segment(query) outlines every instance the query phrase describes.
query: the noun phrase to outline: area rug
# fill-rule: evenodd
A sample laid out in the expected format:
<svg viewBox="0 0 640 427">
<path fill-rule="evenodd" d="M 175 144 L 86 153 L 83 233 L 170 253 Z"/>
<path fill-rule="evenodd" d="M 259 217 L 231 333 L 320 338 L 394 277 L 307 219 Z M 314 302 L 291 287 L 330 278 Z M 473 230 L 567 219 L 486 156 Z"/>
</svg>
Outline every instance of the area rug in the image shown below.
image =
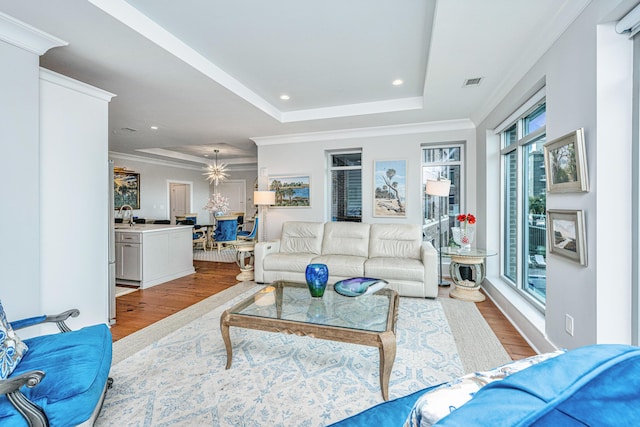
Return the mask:
<svg viewBox="0 0 640 427">
<path fill-rule="evenodd" d="M 203 425 L 224 426 L 324 426 L 360 411 L 383 401 L 379 386 L 379 357 L 377 348 L 321 340 L 305 337 L 231 328 L 234 355 L 232 368 L 225 371 L 226 354 L 219 330 L 219 316 L 225 309 L 260 288 L 251 282 L 245 282 L 213 297 L 214 302 L 204 301 L 193 307 L 196 318 L 191 320 L 191 314 L 184 313 L 153 325 L 149 331 L 141 331 L 114 343 L 113 388 L 109 391 L 96 426 L 126 425 L 181 426 Z M 455 338 L 440 300 L 401 298 L 397 328 L 397 353 L 389 385 L 390 398 L 403 396 L 413 391 L 457 377 L 466 371 L 458 350 Z M 148 333 L 157 339 L 141 349 Z M 171 332 L 160 323 L 179 326 Z M 478 311 L 471 302 L 464 307 Z"/>
<path fill-rule="evenodd" d="M 193 249 L 193 259 L 197 261 L 203 261 L 220 262 L 227 263 L 236 262 L 236 253 L 235 249 L 222 249 L 218 253 L 217 249 L 205 251 L 201 249 Z"/>
</svg>

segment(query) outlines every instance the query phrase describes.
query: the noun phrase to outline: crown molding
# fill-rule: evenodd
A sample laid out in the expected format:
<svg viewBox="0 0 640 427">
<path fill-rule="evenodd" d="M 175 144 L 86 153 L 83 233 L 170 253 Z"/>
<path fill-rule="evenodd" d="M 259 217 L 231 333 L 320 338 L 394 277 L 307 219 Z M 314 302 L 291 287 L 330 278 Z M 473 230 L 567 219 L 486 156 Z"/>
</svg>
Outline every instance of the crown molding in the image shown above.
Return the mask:
<svg viewBox="0 0 640 427">
<path fill-rule="evenodd" d="M 109 151 L 109 158 L 114 159 L 126 160 L 133 161 L 161 166 L 173 167 L 177 168 L 190 170 L 202 172 L 205 169 L 202 167 L 194 166 L 166 160 L 152 158 L 124 153 Z"/>
<path fill-rule="evenodd" d="M 36 54 L 40 56 L 50 49 L 59 46 L 68 46 L 67 42 L 42 31 L 10 16 L 0 12 L 0 40 L 8 43 L 20 48 Z"/>
<path fill-rule="evenodd" d="M 133 161 L 161 166 L 172 167 L 201 172 L 205 170 L 204 166 L 200 167 L 200 166 L 189 165 L 175 161 L 152 158 L 132 154 L 109 151 L 109 158 Z M 230 172 L 249 171 L 255 171 L 257 168 L 257 159 L 252 159 L 256 162 L 253 166 L 245 164 L 241 166 L 233 165 L 225 161 L 229 167 L 228 169 Z M 192 157 L 197 160 L 182 159 L 184 160 L 201 162 L 205 164 L 200 157 L 184 155 L 186 157 Z M 151 154 L 159 154 L 153 152 L 153 148 L 149 150 L 138 150 L 142 152 L 148 152 Z M 249 159 L 240 159 L 244 161 Z"/>
<path fill-rule="evenodd" d="M 159 148 L 152 148 L 148 149 L 139 149 L 135 151 L 152 154 L 195 163 L 201 163 L 205 165 L 210 165 L 214 163 L 214 159 L 204 158 L 197 156 L 182 153 L 170 150 Z M 229 158 L 221 159 L 226 165 L 231 166 L 239 164 L 243 164 L 252 163 L 257 165 L 257 157 L 244 157 L 242 158 Z"/>
<path fill-rule="evenodd" d="M 298 143 L 340 139 L 369 138 L 374 137 L 438 132 L 475 129 L 475 126 L 471 120 L 467 119 L 452 120 L 409 124 L 363 128 L 359 128 L 308 133 L 283 135 L 249 138 L 255 142 L 257 146 Z"/>
<path fill-rule="evenodd" d="M 41 67 L 40 70 L 40 79 L 78 92 L 84 94 L 88 95 L 107 102 L 110 102 L 112 98 L 117 95 L 106 91 L 63 75 Z"/>
</svg>

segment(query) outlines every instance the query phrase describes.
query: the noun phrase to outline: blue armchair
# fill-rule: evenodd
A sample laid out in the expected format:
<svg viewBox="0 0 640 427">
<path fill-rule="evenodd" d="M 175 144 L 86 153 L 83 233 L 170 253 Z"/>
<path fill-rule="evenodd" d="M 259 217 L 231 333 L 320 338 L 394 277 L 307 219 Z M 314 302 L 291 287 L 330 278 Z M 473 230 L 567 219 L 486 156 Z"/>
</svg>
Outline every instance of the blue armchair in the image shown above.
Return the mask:
<svg viewBox="0 0 640 427">
<path fill-rule="evenodd" d="M 39 336 L 23 340 L 28 348 L 11 374 L 5 379 L 0 381 L 0 426 L 30 426 L 35 427 L 92 425 L 100 412 L 106 391 L 111 385 L 112 379 L 108 377 L 112 358 L 112 337 L 108 327 L 104 324 L 94 325 L 71 332 L 64 320 L 80 315 L 78 310 L 70 310 L 55 316 L 40 316 L 9 323 L 12 329 L 16 330 L 48 322 L 55 322 L 62 333 Z"/>
</svg>

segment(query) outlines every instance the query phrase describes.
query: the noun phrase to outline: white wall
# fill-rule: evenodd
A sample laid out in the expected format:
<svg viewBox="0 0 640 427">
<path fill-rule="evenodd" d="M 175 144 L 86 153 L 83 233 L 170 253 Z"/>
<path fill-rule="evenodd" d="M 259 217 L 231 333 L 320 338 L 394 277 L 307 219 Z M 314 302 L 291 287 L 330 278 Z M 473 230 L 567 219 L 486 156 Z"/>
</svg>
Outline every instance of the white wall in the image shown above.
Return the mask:
<svg viewBox="0 0 640 427">
<path fill-rule="evenodd" d="M 40 242 L 39 219 L 39 137 L 38 124 L 39 118 L 38 55 L 4 42 L 0 41 L 0 57 L 3 65 L 0 69 L 0 147 L 3 159 L 2 167 L 5 178 L 2 194 L 2 209 L 0 209 L 0 236 L 3 243 L 0 249 L 0 298 L 11 320 L 41 313 L 40 300 L 40 259 L 39 246 Z"/>
<path fill-rule="evenodd" d="M 552 194 L 547 195 L 547 208 L 585 210 L 588 266 L 582 266 L 552 254 L 547 255 L 547 304 L 545 314 L 536 313 L 527 303 L 509 304 L 504 297 L 513 293 L 499 277 L 499 269 L 489 265 L 487 290 L 537 349 L 545 350 L 552 346 L 571 348 L 594 343 L 609 342 L 630 343 L 631 306 L 630 301 L 631 280 L 630 245 L 618 232 L 620 221 L 630 216 L 630 188 L 627 184 L 630 173 L 630 78 L 619 55 L 631 47 L 625 37 L 612 35 L 612 26 L 597 28 L 613 5 L 605 0 L 591 2 L 582 14 L 532 68 L 492 113 L 477 127 L 479 198 L 485 200 L 487 213 L 493 220 L 487 223 L 487 227 L 478 229 L 479 234 L 498 245 L 500 208 L 498 196 L 500 192 L 500 160 L 498 142 L 490 130 L 516 110 L 536 89 L 546 82 L 547 106 L 547 142 L 579 128 L 584 127 L 590 187 L 590 193 Z M 575 329 L 573 337 L 565 332 L 565 314 L 573 316 Z"/>
<path fill-rule="evenodd" d="M 72 308 L 79 308 L 81 315 L 76 319 L 71 319 L 69 323 L 72 327 L 108 322 L 108 195 L 109 175 L 107 154 L 108 148 L 108 103 L 112 95 L 56 73 L 42 69 L 40 84 L 40 215 L 41 295 L 43 312 L 50 314 L 59 313 Z"/>
<path fill-rule="evenodd" d="M 460 123 L 454 123 L 459 129 L 453 129 L 454 126 L 427 126 L 418 131 L 407 132 L 406 128 L 401 127 L 389 128 L 379 128 L 376 137 L 376 130 L 368 130 L 366 136 L 359 136 L 353 133 L 307 134 L 303 137 L 310 139 L 306 142 L 286 143 L 291 136 L 279 138 L 275 137 L 265 140 L 257 139 L 259 164 L 258 170 L 265 168 L 269 176 L 287 175 L 285 176 L 310 175 L 310 208 L 268 208 L 267 231 L 269 240 L 280 237 L 282 223 L 291 220 L 324 222 L 330 220 L 328 204 L 329 192 L 327 151 L 362 148 L 362 221 L 366 223 L 412 223 L 422 224 L 422 194 L 421 149 L 422 145 L 466 140 L 467 154 L 471 159 L 475 158 L 475 135 L 473 130 Z M 373 216 L 374 160 L 407 160 L 407 216 L 403 218 L 382 218 Z M 474 211 L 476 187 L 475 182 L 475 163 L 469 162 L 467 172 L 467 205 L 470 211 Z"/>
<path fill-rule="evenodd" d="M 140 174 L 140 210 L 134 210 L 134 216 L 147 219 L 170 219 L 168 192 L 168 182 L 182 182 L 191 184 L 193 198 L 190 212 L 198 214 L 198 223 L 209 223 L 209 212 L 203 209 L 209 197 L 209 183 L 202 174 L 201 170 L 159 164 L 141 160 L 134 160 L 129 157 L 114 153 L 110 153 L 109 158 L 113 159 L 115 167 L 124 167 Z"/>
<path fill-rule="evenodd" d="M 197 222 L 203 224 L 210 222 L 210 213 L 203 209 L 207 202 L 213 188 L 203 175 L 204 168 L 187 168 L 181 165 L 173 165 L 169 162 L 163 162 L 140 158 L 119 153 L 111 152 L 108 157 L 114 161 L 114 167 L 123 167 L 140 174 L 140 209 L 134 210 L 134 215 L 141 218 L 150 219 L 170 219 L 168 200 L 168 182 L 182 182 L 191 184 L 193 198 L 190 213 L 198 213 Z M 250 215 L 254 213 L 253 196 L 253 188 L 257 175 L 257 170 L 248 170 L 246 171 L 229 171 L 229 179 L 244 179 L 246 183 L 246 199 L 245 204 Z"/>
</svg>

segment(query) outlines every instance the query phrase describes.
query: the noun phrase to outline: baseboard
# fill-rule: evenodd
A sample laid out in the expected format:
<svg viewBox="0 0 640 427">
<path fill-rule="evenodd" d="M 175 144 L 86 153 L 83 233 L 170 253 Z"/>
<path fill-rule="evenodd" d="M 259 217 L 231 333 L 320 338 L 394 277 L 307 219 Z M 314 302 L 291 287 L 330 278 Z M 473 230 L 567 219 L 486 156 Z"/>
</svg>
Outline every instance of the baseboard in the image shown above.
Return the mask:
<svg viewBox="0 0 640 427">
<path fill-rule="evenodd" d="M 497 286 L 489 279 L 484 280 L 482 287 L 487 295 L 528 344 L 539 354 L 554 351 L 558 349 L 546 336 L 544 315 L 535 312 L 535 309 L 528 310 L 530 318 L 525 314 L 525 310 L 513 303 L 505 294 L 512 289 L 501 290 L 499 285 Z M 510 292 L 514 298 L 521 298 L 514 292 Z"/>
</svg>

